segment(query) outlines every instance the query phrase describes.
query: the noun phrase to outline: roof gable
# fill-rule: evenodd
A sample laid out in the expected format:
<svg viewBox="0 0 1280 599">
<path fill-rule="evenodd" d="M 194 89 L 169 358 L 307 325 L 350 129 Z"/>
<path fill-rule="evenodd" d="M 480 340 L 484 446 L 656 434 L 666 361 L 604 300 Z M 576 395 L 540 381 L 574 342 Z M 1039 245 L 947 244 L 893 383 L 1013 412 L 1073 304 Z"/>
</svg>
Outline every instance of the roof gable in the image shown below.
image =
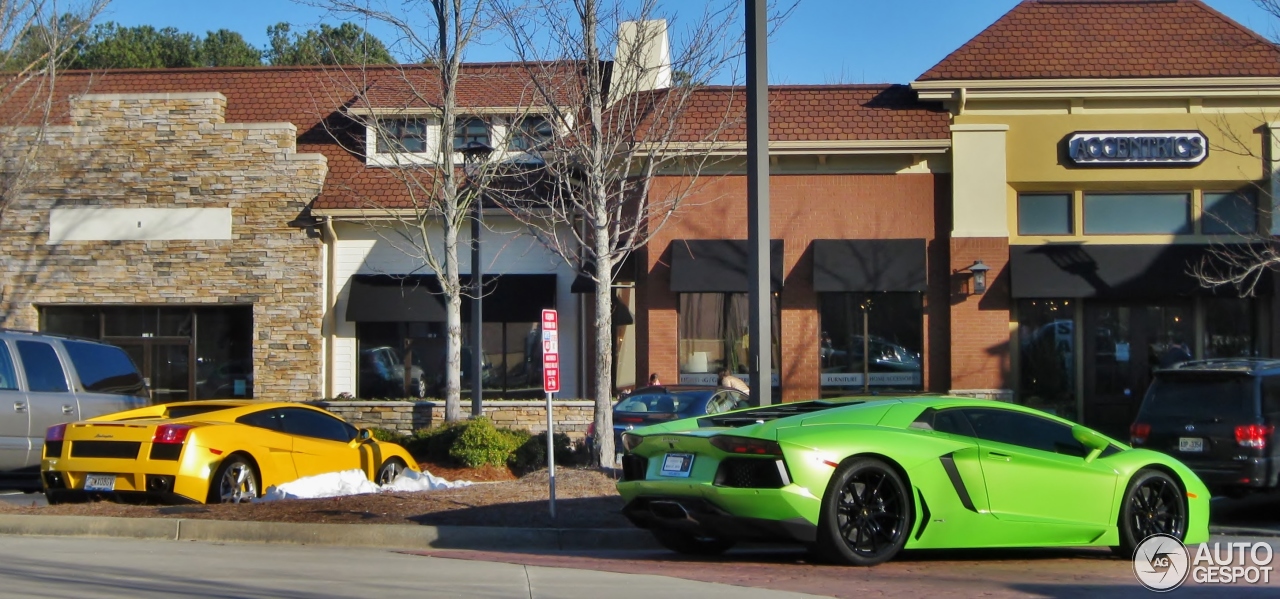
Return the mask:
<svg viewBox="0 0 1280 599">
<path fill-rule="evenodd" d="M 1261 36 L 1197 0 L 1025 0 L 922 75 L 917 81 L 953 80 L 1115 78 L 1280 77 L 1280 49 Z"/>
</svg>

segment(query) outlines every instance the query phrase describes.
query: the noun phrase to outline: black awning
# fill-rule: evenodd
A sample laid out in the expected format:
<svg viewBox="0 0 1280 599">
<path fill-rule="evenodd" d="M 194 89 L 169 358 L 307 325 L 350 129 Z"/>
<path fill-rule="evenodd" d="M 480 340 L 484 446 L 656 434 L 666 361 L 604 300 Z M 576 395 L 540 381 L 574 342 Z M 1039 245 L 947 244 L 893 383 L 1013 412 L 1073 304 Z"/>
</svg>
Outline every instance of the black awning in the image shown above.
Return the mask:
<svg viewBox="0 0 1280 599">
<path fill-rule="evenodd" d="M 556 275 L 505 274 L 507 275 L 484 275 L 483 306 L 484 322 L 541 322 L 541 310 L 556 308 Z M 471 298 L 468 294 L 463 298 L 461 314 L 464 322 L 470 322 Z M 464 285 L 469 285 L 471 280 L 469 274 L 460 277 Z"/>
<path fill-rule="evenodd" d="M 748 271 L 748 240 L 673 240 L 671 244 L 671 292 L 711 293 L 748 293 L 751 287 Z M 770 240 L 770 269 L 771 287 L 774 292 L 780 292 L 783 286 L 783 240 Z"/>
<path fill-rule="evenodd" d="M 926 243 L 924 239 L 880 239 L 876 240 L 817 240 L 813 241 L 814 289 L 818 292 L 850 292 L 925 291 L 927 287 L 926 266 Z"/>
<path fill-rule="evenodd" d="M 353 275 L 345 318 L 352 322 L 443 322 L 447 319 L 442 290 L 436 275 Z M 556 275 L 507 274 L 509 275 L 484 275 L 484 321 L 489 322 L 540 322 L 542 309 L 555 308 Z M 470 322 L 471 302 L 469 294 L 462 299 L 461 317 L 464 322 Z M 464 286 L 470 285 L 470 275 L 463 275 L 459 278 Z"/>
<path fill-rule="evenodd" d="M 446 312 L 439 283 L 435 275 L 354 275 L 351 279 L 345 320 L 352 322 L 442 322 L 446 320 Z"/>
<path fill-rule="evenodd" d="M 1204 288 L 1191 273 L 1192 268 L 1206 258 L 1213 260 L 1211 252 L 1224 246 L 1192 245 L 1110 245 L 1051 244 L 1036 246 L 1011 246 L 1010 251 L 1011 289 L 1013 298 L 1151 298 L 1167 296 L 1214 295 L 1234 295 L 1236 290 L 1228 287 Z M 1270 273 L 1266 272 L 1258 290 L 1264 293 L 1271 289 Z"/>
</svg>

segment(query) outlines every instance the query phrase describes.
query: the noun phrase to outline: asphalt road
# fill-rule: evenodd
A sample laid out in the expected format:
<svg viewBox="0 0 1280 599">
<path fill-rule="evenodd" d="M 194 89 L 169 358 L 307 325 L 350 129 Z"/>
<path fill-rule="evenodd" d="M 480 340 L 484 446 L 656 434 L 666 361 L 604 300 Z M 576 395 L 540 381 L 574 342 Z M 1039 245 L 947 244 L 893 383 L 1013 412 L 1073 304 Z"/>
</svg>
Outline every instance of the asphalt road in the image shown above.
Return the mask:
<svg viewBox="0 0 1280 599">
<path fill-rule="evenodd" d="M 296 597 L 314 599 L 441 597 L 598 599 L 603 596 L 622 598 L 695 597 L 710 599 L 802 599 L 805 595 L 646 574 L 623 574 L 592 570 L 416 556 L 382 550 L 258 544 L 220 544 L 120 539 L 0 536 L 0 596 L 15 597 L 122 599 L 144 598 L 275 599 Z"/>
</svg>

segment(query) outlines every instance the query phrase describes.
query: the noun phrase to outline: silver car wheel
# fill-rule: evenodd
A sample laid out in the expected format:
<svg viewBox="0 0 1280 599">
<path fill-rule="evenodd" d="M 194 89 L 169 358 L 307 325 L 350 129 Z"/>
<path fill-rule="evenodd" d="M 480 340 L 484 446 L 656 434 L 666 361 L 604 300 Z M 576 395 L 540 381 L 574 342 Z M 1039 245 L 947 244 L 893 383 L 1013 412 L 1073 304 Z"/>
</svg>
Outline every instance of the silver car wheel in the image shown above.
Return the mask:
<svg viewBox="0 0 1280 599">
<path fill-rule="evenodd" d="M 379 470 L 377 478 L 375 482 L 380 485 L 385 485 L 389 484 L 397 478 L 401 472 L 405 470 L 405 465 L 399 459 L 393 458 L 385 462 Z"/>
<path fill-rule="evenodd" d="M 258 483 L 256 474 L 251 465 L 241 458 L 233 457 L 223 464 L 218 479 L 218 498 L 221 503 L 231 503 L 235 504 L 251 501 L 258 497 Z"/>
</svg>

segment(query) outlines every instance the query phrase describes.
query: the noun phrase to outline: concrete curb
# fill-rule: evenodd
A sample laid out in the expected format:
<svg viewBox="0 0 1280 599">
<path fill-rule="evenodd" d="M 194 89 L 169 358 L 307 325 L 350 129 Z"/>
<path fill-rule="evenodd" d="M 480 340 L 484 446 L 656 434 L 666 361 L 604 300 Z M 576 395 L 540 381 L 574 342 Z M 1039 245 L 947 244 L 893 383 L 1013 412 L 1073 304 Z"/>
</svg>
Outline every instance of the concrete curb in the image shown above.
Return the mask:
<svg viewBox="0 0 1280 599">
<path fill-rule="evenodd" d="M 130 518 L 79 516 L 0 515 L 0 534 L 19 535 L 110 537 L 185 541 L 277 543 L 313 545 L 417 549 L 542 550 L 654 549 L 659 547 L 649 533 L 639 529 L 549 529 L 466 526 L 434 526 L 355 524 L 323 524 L 191 519 Z"/>
<path fill-rule="evenodd" d="M 1225 526 L 1210 526 L 1210 534 L 1229 536 L 1250 536 L 1273 537 L 1280 537 L 1280 530 L 1274 529 L 1247 527 Z"/>
</svg>

